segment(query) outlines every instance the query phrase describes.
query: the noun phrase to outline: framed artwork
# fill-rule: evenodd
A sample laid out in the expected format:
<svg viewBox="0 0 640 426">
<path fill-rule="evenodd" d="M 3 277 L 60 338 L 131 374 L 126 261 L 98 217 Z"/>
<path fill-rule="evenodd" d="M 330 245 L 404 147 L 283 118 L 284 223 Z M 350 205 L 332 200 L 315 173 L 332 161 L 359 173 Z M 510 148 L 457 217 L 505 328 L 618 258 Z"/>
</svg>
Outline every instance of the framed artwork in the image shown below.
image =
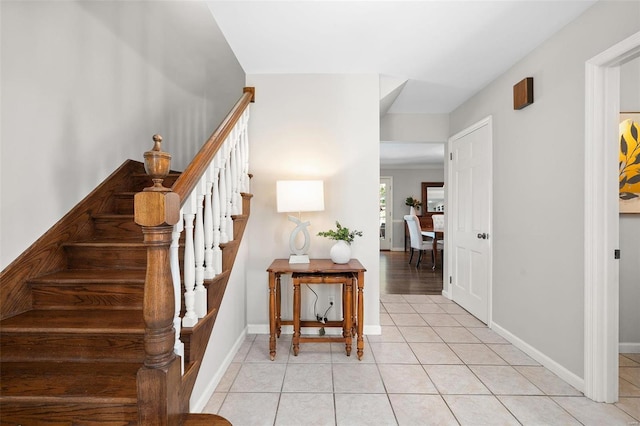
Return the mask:
<svg viewBox="0 0 640 426">
<path fill-rule="evenodd" d="M 619 138 L 619 209 L 620 213 L 640 213 L 640 141 L 639 137 L 640 131 L 640 112 L 620 113 Z"/>
</svg>

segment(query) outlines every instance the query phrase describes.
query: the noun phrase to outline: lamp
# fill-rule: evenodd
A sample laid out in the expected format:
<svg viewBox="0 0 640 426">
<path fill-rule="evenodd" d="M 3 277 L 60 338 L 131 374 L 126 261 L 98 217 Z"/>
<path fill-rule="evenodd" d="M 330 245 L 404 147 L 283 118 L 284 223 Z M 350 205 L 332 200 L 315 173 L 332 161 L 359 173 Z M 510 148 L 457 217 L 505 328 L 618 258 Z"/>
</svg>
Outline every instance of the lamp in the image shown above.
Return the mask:
<svg viewBox="0 0 640 426">
<path fill-rule="evenodd" d="M 310 244 L 310 237 L 307 228 L 310 224 L 310 221 L 302 222 L 300 218 L 300 213 L 310 211 L 324 211 L 323 181 L 315 180 L 297 180 L 293 181 L 276 181 L 277 212 L 298 212 L 298 218 L 289 215 L 288 219 L 297 224 L 292 232 L 289 240 L 289 244 L 291 253 L 289 263 L 309 263 L 309 258 L 307 254 Z M 297 236 L 301 231 L 304 238 L 302 247 L 296 247 L 295 241 Z"/>
</svg>

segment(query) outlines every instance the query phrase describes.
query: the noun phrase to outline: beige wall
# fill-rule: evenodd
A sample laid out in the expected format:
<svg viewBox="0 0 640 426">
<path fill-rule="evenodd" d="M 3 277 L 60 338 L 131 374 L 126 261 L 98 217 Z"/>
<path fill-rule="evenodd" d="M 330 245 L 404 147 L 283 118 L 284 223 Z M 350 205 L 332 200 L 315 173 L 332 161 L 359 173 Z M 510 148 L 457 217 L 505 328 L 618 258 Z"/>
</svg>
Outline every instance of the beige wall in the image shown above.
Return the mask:
<svg viewBox="0 0 640 426">
<path fill-rule="evenodd" d="M 249 258 L 247 276 L 247 306 L 249 330 L 255 332 L 268 332 L 267 268 L 274 258 L 289 258 L 288 240 L 293 227 L 286 214 L 276 212 L 275 180 L 298 179 L 323 179 L 325 191 L 325 211 L 302 213 L 302 220 L 310 220 L 311 247 L 309 253 L 311 257 L 327 258 L 333 241 L 316 236 L 317 232 L 334 227 L 337 219 L 343 226 L 363 231 L 365 236 L 356 239 L 352 246 L 352 257 L 358 258 L 368 271 L 365 275 L 365 333 L 379 332 L 379 261 L 378 236 L 379 136 L 379 84 L 377 75 L 313 75 L 289 74 L 285 75 L 247 75 L 247 84 L 256 87 L 256 98 L 260 100 L 254 106 L 250 125 L 253 202 L 249 234 Z M 292 296 L 286 279 L 283 283 L 283 314 L 290 317 Z M 308 298 L 302 313 L 307 315 L 313 301 Z M 327 307 L 325 294 L 321 293 L 320 306 Z"/>
<path fill-rule="evenodd" d="M 123 162 L 127 159 L 142 160 L 143 153 L 152 147 L 152 134 L 160 133 L 164 136 L 163 148 L 173 155 L 173 168 L 180 169 L 184 167 L 239 97 L 244 83 L 244 73 L 223 37 L 204 2 L 95 2 L 1 1 L 1 9 L 1 157 L 1 268 L 5 267 Z"/>
<path fill-rule="evenodd" d="M 640 30 L 640 2 L 601 1 L 529 54 L 518 63 L 451 114 L 451 135 L 489 115 L 493 116 L 494 130 L 494 185 L 493 320 L 497 325 L 549 359 L 555 367 L 580 380 L 584 377 L 584 283 L 583 198 L 585 106 L 585 61 L 623 39 Z M 512 110 L 512 86 L 525 77 L 534 77 L 535 104 L 519 111 Z"/>
<path fill-rule="evenodd" d="M 173 155 L 173 168 L 180 170 L 185 166 L 241 95 L 246 77 L 204 2 L 96 2 L 4 1 L 0 2 L 1 26 L 1 181 L 1 259 L 3 268 L 31 244 L 126 159 L 142 160 L 143 153 L 152 147 L 151 135 L 161 133 L 164 137 L 163 148 Z M 208 350 L 191 399 L 196 410 L 204 406 L 224 370 L 226 356 L 233 351 L 246 326 L 244 261 L 247 250 L 243 243 L 239 254 L 238 267 L 232 273 L 214 331 L 215 345 Z"/>
<path fill-rule="evenodd" d="M 621 258 L 619 263 L 620 297 L 619 339 L 621 352 L 640 352 L 640 219 L 640 214 L 620 214 L 620 240 Z M 621 111 L 628 112 L 640 112 L 640 58 L 635 59 L 621 67 Z"/>
<path fill-rule="evenodd" d="M 449 134 L 449 114 L 412 114 L 405 113 L 401 114 L 385 114 L 381 119 L 380 140 L 385 141 L 418 142 L 436 142 L 443 143 L 447 141 Z"/>
</svg>

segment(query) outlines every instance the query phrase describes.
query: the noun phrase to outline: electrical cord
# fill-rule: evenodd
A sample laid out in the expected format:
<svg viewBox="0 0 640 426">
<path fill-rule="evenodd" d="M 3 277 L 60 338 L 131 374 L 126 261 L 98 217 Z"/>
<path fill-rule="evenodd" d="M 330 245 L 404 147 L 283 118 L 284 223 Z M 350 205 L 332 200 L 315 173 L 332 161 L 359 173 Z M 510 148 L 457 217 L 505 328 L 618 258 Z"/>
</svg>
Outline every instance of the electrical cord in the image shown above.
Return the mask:
<svg viewBox="0 0 640 426">
<path fill-rule="evenodd" d="M 314 316 L 315 316 L 317 321 L 324 323 L 322 320 L 322 317 L 317 314 L 317 308 L 318 294 L 308 285 L 310 284 L 305 284 L 310 291 L 315 295 L 314 308 Z"/>
<path fill-rule="evenodd" d="M 333 302 L 330 302 L 330 304 L 326 311 L 325 311 L 323 316 L 324 320 L 325 323 L 327 320 L 327 314 L 329 311 L 333 306 Z"/>
<path fill-rule="evenodd" d="M 317 321 L 324 324 L 327 322 L 327 314 L 329 311 L 333 306 L 333 302 L 329 302 L 331 303 L 322 316 L 317 314 L 317 302 L 319 298 L 317 293 L 311 288 L 309 284 L 305 284 L 310 291 L 315 295 L 314 308 L 314 317 L 315 315 Z"/>
</svg>

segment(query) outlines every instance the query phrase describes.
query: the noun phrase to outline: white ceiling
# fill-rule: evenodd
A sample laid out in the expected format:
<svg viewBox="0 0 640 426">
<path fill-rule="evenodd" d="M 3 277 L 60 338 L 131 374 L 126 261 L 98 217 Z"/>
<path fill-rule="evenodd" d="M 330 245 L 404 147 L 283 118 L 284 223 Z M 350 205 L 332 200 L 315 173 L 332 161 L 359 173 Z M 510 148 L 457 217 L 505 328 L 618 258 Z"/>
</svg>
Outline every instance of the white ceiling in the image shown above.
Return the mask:
<svg viewBox="0 0 640 426">
<path fill-rule="evenodd" d="M 489 1 L 477 0 L 369 1 L 305 1 L 236 0 L 207 2 L 214 17 L 246 74 L 279 73 L 373 73 L 381 75 L 381 113 L 449 113 L 509 68 L 545 40 L 593 4 L 596 0 L 507 0 Z M 398 156 L 399 146 L 383 148 L 391 157 Z M 424 147 L 426 157 L 431 147 Z"/>
</svg>

